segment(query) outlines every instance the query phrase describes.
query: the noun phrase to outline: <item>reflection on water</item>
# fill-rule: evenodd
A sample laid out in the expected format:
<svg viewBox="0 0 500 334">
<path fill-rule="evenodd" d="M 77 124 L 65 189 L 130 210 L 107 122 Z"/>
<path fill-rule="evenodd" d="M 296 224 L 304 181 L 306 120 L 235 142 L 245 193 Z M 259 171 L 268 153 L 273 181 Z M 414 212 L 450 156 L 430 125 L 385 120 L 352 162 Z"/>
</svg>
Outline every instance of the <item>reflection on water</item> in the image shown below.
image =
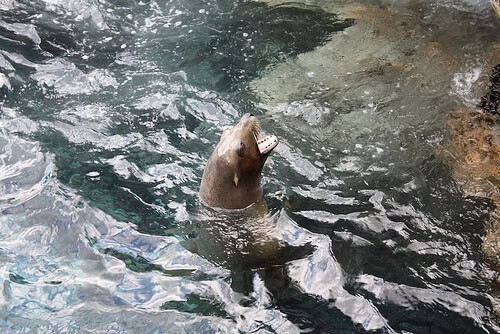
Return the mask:
<svg viewBox="0 0 500 334">
<path fill-rule="evenodd" d="M 494 333 L 500 330 L 493 306 L 498 300 L 491 296 L 491 285 L 497 278 L 481 256 L 481 239 L 488 216 L 488 202 L 464 196 L 453 183 L 447 166 L 434 150 L 447 139 L 446 116 L 459 105 L 476 105 L 493 64 L 500 63 L 499 23 L 487 2 L 475 1 L 308 1 L 306 5 L 300 3 L 237 1 L 6 1 L 0 1 L 0 293 L 0 326 L 7 332 L 169 332 L 349 333 L 368 332 L 429 333 Z M 200 207 L 197 193 L 203 167 L 222 131 L 250 111 L 260 117 L 262 128 L 280 136 L 280 143 L 263 169 L 265 201 L 244 211 L 227 213 Z"/>
</svg>

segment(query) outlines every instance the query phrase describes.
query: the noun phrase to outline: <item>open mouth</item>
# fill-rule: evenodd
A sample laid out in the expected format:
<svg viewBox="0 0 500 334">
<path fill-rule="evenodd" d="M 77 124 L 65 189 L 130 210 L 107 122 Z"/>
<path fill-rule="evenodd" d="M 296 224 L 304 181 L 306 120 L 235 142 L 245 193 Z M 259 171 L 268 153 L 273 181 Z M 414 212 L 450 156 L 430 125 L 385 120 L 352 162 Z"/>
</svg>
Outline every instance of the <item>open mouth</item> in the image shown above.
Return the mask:
<svg viewBox="0 0 500 334">
<path fill-rule="evenodd" d="M 279 141 L 276 135 L 268 135 L 261 138 L 259 138 L 261 128 L 257 118 L 255 118 L 254 129 L 253 133 L 255 139 L 258 146 L 259 151 L 261 155 L 264 155 L 269 153 L 278 145 Z"/>
<path fill-rule="evenodd" d="M 277 137 L 274 135 L 269 135 L 264 137 L 257 140 L 258 147 L 261 155 L 262 155 L 266 154 L 270 152 L 277 146 L 279 142 Z"/>
</svg>

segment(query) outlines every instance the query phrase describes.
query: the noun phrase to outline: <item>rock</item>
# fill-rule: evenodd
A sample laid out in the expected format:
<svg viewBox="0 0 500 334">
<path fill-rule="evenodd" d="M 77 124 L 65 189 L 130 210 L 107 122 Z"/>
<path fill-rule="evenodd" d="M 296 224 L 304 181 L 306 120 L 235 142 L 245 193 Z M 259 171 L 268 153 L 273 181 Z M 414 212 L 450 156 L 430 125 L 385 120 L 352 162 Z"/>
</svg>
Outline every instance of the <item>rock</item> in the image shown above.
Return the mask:
<svg viewBox="0 0 500 334">
<path fill-rule="evenodd" d="M 500 117 L 500 63 L 494 67 L 491 75 L 490 76 L 490 80 L 489 89 L 485 96 L 481 98 L 481 101 L 479 107 L 485 111 Z"/>
<path fill-rule="evenodd" d="M 495 11 L 498 17 L 499 16 L 500 18 L 500 0 L 490 0 L 491 3 L 493 8 Z"/>
<path fill-rule="evenodd" d="M 483 197 L 491 200 L 492 208 L 483 243 L 483 251 L 496 270 L 500 271 L 500 108 L 500 64 L 495 66 L 491 75 L 489 87 L 487 92 L 479 104 L 480 110 L 476 110 L 469 108 L 462 108 L 450 114 L 448 121 L 450 144 L 443 152 L 450 162 L 453 172 L 453 176 L 466 195 Z"/>
</svg>

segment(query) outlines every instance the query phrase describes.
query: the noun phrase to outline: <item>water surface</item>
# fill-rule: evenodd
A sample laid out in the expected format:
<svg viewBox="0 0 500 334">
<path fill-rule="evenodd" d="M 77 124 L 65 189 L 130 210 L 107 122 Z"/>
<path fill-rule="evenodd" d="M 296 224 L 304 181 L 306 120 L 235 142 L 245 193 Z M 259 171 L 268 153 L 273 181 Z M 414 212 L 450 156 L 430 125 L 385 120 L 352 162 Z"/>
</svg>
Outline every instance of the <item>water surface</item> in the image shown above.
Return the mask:
<svg viewBox="0 0 500 334">
<path fill-rule="evenodd" d="M 480 253 L 490 205 L 486 200 L 464 196 L 451 177 L 450 168 L 436 151 L 447 139 L 446 116 L 460 106 L 474 107 L 483 92 L 491 66 L 500 62 L 500 24 L 486 1 L 305 1 L 301 3 L 238 1 L 6 1 L 0 1 L 0 283 L 0 325 L 4 333 L 92 333 L 96 332 L 159 333 L 289 333 L 300 332 L 325 333 L 494 333 L 500 330 L 492 305 L 498 302 L 493 285 L 496 275 Z M 223 130 L 249 111 L 259 117 L 264 131 L 278 135 L 281 142 L 264 167 L 263 187 L 269 212 L 243 223 L 240 218 L 216 217 L 200 211 L 197 192 L 205 162 Z"/>
</svg>

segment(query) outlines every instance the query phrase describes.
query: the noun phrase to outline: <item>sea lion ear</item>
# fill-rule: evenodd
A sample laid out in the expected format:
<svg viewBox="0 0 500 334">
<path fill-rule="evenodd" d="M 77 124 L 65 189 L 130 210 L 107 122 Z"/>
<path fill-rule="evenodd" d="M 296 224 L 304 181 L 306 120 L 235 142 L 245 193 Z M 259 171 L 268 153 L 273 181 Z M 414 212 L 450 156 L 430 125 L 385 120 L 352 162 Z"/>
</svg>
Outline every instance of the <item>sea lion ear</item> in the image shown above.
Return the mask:
<svg viewBox="0 0 500 334">
<path fill-rule="evenodd" d="M 236 188 L 238 187 L 239 178 L 237 174 L 235 172 L 233 180 Z"/>
</svg>

